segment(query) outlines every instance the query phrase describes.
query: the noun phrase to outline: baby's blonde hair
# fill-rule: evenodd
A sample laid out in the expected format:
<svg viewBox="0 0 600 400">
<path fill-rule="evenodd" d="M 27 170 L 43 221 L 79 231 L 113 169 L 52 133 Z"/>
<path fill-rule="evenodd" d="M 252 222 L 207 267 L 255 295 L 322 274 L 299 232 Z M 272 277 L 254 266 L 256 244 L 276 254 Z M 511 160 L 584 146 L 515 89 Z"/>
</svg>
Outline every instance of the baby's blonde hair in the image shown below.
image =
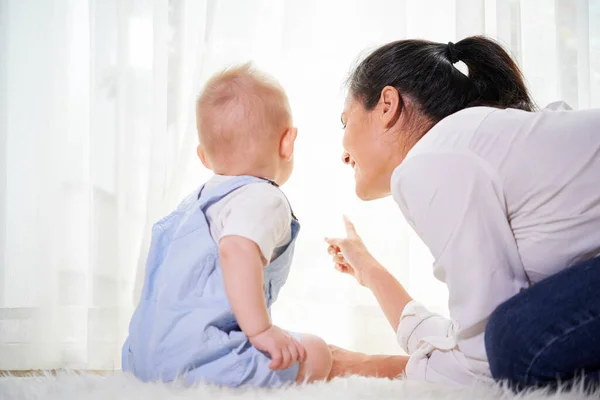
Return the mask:
<svg viewBox="0 0 600 400">
<path fill-rule="evenodd" d="M 277 135 L 283 133 L 286 128 L 291 127 L 292 119 L 288 99 L 283 89 L 275 79 L 253 68 L 251 62 L 242 65 L 229 68 L 215 75 L 208 80 L 198 98 L 196 105 L 197 125 L 200 145 L 212 162 L 227 162 L 230 156 L 240 157 L 244 154 L 256 153 L 256 148 L 262 148 Z"/>
</svg>

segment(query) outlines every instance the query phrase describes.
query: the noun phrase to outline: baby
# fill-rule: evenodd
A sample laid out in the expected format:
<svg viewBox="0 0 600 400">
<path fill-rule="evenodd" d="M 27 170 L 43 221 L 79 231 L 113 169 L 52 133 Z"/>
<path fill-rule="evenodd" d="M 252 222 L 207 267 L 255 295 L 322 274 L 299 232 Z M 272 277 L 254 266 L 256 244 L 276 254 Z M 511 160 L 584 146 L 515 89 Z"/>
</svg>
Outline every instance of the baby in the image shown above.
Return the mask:
<svg viewBox="0 0 600 400">
<path fill-rule="evenodd" d="M 313 335 L 290 333 L 272 324 L 269 311 L 288 275 L 299 225 L 285 196 L 279 188 L 291 176 L 296 135 L 286 94 L 277 82 L 246 64 L 215 75 L 206 84 L 197 101 L 196 108 L 199 143 L 197 152 L 202 163 L 216 174 L 209 181 L 185 199 L 177 209 L 153 227 L 142 297 L 130 323 L 129 336 L 123 348 L 123 369 L 146 381 L 171 381 L 181 377 L 188 384 L 201 381 L 236 387 L 243 385 L 276 387 L 293 382 L 307 382 L 326 379 L 331 369 L 331 353 L 325 341 Z"/>
</svg>

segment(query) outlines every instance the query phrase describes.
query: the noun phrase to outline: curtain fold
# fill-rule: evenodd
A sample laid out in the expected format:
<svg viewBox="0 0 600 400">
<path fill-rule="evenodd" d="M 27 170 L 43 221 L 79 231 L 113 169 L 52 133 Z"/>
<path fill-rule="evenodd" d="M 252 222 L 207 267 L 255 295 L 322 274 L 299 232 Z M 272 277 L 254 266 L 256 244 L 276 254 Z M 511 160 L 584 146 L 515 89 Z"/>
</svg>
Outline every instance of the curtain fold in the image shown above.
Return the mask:
<svg viewBox="0 0 600 400">
<path fill-rule="evenodd" d="M 151 225 L 177 205 L 180 199 L 210 176 L 196 158 L 194 102 L 202 83 L 218 69 L 248 60 L 277 77 L 286 88 L 299 132 L 294 176 L 284 188 L 303 226 L 290 279 L 273 310 L 274 322 L 288 329 L 318 334 L 333 344 L 368 352 L 399 352 L 392 332 L 369 292 L 333 270 L 322 237 L 343 234 L 342 212 L 348 213 L 373 253 L 405 284 L 413 296 L 440 313 L 446 313 L 447 289 L 432 277 L 430 253 L 406 224 L 391 198 L 367 204 L 355 199 L 352 173 L 340 163 L 342 130 L 339 121 L 345 95 L 343 84 L 349 70 L 365 53 L 383 43 L 404 38 L 422 38 L 447 43 L 475 33 L 497 37 L 517 59 L 538 105 L 564 98 L 575 108 L 600 107 L 600 0 L 355 0 L 337 1 L 299 0 L 0 0 L 0 370 L 67 368 L 88 369 L 119 369 L 120 349 L 132 311 L 141 291 Z"/>
</svg>

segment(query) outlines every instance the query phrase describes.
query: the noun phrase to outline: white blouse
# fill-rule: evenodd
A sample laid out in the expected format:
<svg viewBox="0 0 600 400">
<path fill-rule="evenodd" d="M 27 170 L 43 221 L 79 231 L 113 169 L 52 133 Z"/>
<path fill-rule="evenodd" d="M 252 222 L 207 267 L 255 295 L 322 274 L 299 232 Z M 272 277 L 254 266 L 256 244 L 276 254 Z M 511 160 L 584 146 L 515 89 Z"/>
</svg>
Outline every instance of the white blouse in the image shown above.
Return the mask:
<svg viewBox="0 0 600 400">
<path fill-rule="evenodd" d="M 490 376 L 484 343 L 484 331 L 489 316 L 498 305 L 527 287 L 578 262 L 600 255 L 600 110 L 570 111 L 564 103 L 556 103 L 539 112 L 532 113 L 511 109 L 505 110 L 483 107 L 470 108 L 451 115 L 437 124 L 420 140 L 393 174 L 391 184 L 393 196 L 407 220 L 430 250 L 435 260 L 433 270 L 435 277 L 448 285 L 451 321 L 429 312 L 417 302 L 411 302 L 404 309 L 397 332 L 399 343 L 411 356 L 406 368 L 408 378 L 458 385 L 469 384 L 474 378 Z"/>
</svg>

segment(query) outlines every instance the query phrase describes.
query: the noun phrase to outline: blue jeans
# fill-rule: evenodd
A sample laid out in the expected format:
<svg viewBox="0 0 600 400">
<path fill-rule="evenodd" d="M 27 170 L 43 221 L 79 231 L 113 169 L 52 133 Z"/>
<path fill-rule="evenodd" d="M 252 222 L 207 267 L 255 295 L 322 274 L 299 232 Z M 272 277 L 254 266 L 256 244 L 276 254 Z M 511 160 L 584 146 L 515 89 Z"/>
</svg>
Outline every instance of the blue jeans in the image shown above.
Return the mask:
<svg viewBox="0 0 600 400">
<path fill-rule="evenodd" d="M 583 381 L 585 386 L 591 389 L 599 386 L 600 378 L 600 258 L 595 258 L 567 269 L 536 284 L 500 305 L 491 316 L 486 329 L 485 342 L 492 375 L 497 380 L 507 381 L 516 390 L 532 387 L 546 387 L 555 388 L 560 384 L 567 386 Z"/>
</svg>

